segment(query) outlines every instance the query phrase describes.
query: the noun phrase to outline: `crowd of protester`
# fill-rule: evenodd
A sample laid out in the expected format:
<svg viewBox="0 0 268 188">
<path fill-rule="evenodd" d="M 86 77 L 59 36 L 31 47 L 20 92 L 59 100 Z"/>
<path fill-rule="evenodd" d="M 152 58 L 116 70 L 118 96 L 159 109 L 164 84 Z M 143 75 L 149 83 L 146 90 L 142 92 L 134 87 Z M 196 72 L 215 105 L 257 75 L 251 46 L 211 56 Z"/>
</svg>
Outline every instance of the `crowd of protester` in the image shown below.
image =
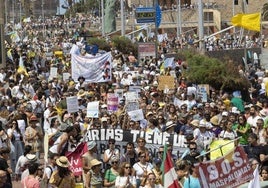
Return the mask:
<svg viewBox="0 0 268 188">
<path fill-rule="evenodd" d="M 83 24 L 87 21 L 80 18 L 74 21 L 79 27 L 65 27 L 71 20 L 57 20 L 46 22 L 45 28 L 36 22 L 24 23 L 18 31 L 21 40 L 6 44 L 7 52 L 7 66 L 0 71 L 0 94 L 1 98 L 0 123 L 0 187 L 12 187 L 12 181 L 20 181 L 23 187 L 39 187 L 44 183 L 48 183 L 48 187 L 72 188 L 77 183 L 83 181 L 86 188 L 115 187 L 163 187 L 161 165 L 163 158 L 164 147 L 159 147 L 156 154 L 151 154 L 144 138 L 138 138 L 135 143 L 131 142 L 127 143 L 125 151 L 120 151 L 115 147 L 116 139 L 110 138 L 107 142 L 108 146 L 103 154 L 98 151 L 97 141 L 87 141 L 87 151 L 82 157 L 83 177 L 75 177 L 70 168 L 70 162 L 64 154 L 70 145 L 76 147 L 83 139 L 89 129 L 108 129 L 139 130 L 147 132 L 166 132 L 172 134 L 184 135 L 187 141 L 188 153 L 182 156 L 172 153 L 172 145 L 168 145 L 168 151 L 172 156 L 180 184 L 185 187 L 201 187 L 194 165 L 202 160 L 209 160 L 209 156 L 201 158 L 195 158 L 203 151 L 207 151 L 211 142 L 216 139 L 224 139 L 233 140 L 239 138 L 235 144 L 243 146 L 253 168 L 257 166 L 260 170 L 261 181 L 267 181 L 268 137 L 268 100 L 265 94 L 268 75 L 264 69 L 241 70 L 244 75 L 248 76 L 252 86 L 249 91 L 250 99 L 245 101 L 239 91 L 229 93 L 211 88 L 208 93 L 207 101 L 202 101 L 196 93 L 197 88 L 185 78 L 183 72 L 189 67 L 183 62 L 176 62 L 175 73 L 175 88 L 164 92 L 157 89 L 159 75 L 170 75 L 170 69 L 159 70 L 165 57 L 164 53 L 157 59 L 149 57 L 139 61 L 132 53 L 123 54 L 116 49 L 111 49 L 113 56 L 112 81 L 104 83 L 88 83 L 82 75 L 76 81 L 71 78 L 64 80 L 62 74 L 70 71 L 70 48 L 74 45 L 80 46 L 79 40 L 83 37 Z M 130 119 L 125 109 L 126 101 L 120 100 L 117 112 L 110 112 L 107 108 L 107 93 L 113 93 L 115 89 L 124 89 L 125 94 L 131 85 L 141 86 L 139 105 L 143 112 L 146 124 Z M 87 102 L 99 101 L 99 118 L 90 118 L 86 116 Z M 66 99 L 70 96 L 78 96 L 79 112 L 75 113 L 68 113 L 66 109 Z M 44 140 L 45 132 L 49 138 L 49 164 L 43 164 Z M 50 77 L 50 67 L 58 67 L 58 73 L 56 77 Z M 19 66 L 23 61 L 26 71 L 19 71 Z M 63 55 L 57 56 L 54 51 L 64 51 Z M 12 26 L 8 26 L 5 31 L 12 32 Z M 220 42 L 210 41 L 208 43 L 220 45 Z M 228 40 L 229 35 L 219 41 Z M 86 54 L 85 50 L 81 48 L 81 54 Z"/>
</svg>

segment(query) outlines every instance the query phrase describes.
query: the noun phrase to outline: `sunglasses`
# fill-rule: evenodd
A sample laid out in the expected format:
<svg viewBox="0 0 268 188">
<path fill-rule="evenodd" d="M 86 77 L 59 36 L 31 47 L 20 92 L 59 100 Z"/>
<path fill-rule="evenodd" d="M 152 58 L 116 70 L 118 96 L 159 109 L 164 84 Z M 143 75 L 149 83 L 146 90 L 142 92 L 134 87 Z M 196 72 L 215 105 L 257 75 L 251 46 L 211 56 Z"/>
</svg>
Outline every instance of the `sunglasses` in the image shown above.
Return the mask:
<svg viewBox="0 0 268 188">
<path fill-rule="evenodd" d="M 190 150 L 196 150 L 198 148 L 190 148 Z"/>
<path fill-rule="evenodd" d="M 125 169 L 130 169 L 132 167 L 129 166 L 125 166 Z"/>
<path fill-rule="evenodd" d="M 162 151 L 157 152 L 161 154 L 164 152 Z"/>
<path fill-rule="evenodd" d="M 115 144 L 115 142 L 109 142 L 109 144 Z"/>
<path fill-rule="evenodd" d="M 112 164 L 118 164 L 118 161 L 114 161 L 112 162 L 110 163 Z"/>
</svg>

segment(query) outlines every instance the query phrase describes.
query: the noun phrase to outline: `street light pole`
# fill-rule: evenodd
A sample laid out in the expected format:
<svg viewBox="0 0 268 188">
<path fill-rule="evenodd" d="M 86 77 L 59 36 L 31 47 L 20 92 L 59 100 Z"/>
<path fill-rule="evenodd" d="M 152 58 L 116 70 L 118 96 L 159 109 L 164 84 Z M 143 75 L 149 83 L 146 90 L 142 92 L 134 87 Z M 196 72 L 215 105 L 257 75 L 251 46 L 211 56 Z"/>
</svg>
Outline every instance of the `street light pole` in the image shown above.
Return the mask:
<svg viewBox="0 0 268 188">
<path fill-rule="evenodd" d="M 22 4 L 21 0 L 19 1 L 20 5 L 20 8 L 19 6 L 20 10 L 20 14 L 19 12 L 20 16 L 19 14 L 20 23 L 19 21 L 21 28 L 22 26 L 22 22 L 21 24 L 22 18 L 22 8 L 21 4 Z"/>
<path fill-rule="evenodd" d="M 5 48 L 4 41 L 4 19 L 5 7 L 4 0 L 0 0 L 0 11 L 1 9 L 0 14 L 0 67 L 2 67 L 2 68 L 6 66 Z"/>
<path fill-rule="evenodd" d="M 177 5 L 178 17 L 178 21 L 177 25 L 178 23 L 177 28 L 177 38 L 179 38 L 179 36 L 180 36 L 182 32 L 182 28 L 181 23 L 182 25 L 181 16 L 181 0 L 178 0 Z"/>
<path fill-rule="evenodd" d="M 203 4 L 202 0 L 198 0 L 198 31 L 199 39 L 203 39 L 204 37 L 204 27 L 203 12 Z M 199 44 L 199 48 L 202 52 L 204 49 L 204 41 L 202 40 L 200 40 Z"/>
<path fill-rule="evenodd" d="M 125 36 L 125 20 L 124 5 L 124 1 L 122 0 L 120 1 L 121 11 L 121 36 Z"/>
<path fill-rule="evenodd" d="M 42 22 L 43 26 L 42 26 L 43 40 L 45 37 L 45 25 L 44 12 L 44 1 L 42 0 L 41 3 L 42 3 L 41 7 L 42 5 L 41 9 L 42 7 Z"/>
<path fill-rule="evenodd" d="M 101 18 L 102 28 L 102 36 L 104 37 L 105 36 L 104 25 L 104 0 L 101 0 L 101 12 L 102 20 Z"/>
</svg>

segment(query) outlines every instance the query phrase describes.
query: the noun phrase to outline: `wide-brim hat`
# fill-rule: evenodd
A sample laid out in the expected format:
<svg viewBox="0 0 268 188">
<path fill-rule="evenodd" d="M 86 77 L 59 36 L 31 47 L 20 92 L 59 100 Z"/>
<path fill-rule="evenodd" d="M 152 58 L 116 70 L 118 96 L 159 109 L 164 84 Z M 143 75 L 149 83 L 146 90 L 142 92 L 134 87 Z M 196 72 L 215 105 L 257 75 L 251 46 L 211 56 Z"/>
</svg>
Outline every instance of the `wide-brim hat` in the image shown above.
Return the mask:
<svg viewBox="0 0 268 188">
<path fill-rule="evenodd" d="M 193 120 L 189 123 L 192 125 L 196 127 L 200 126 L 199 125 L 199 120 L 197 119 Z"/>
<path fill-rule="evenodd" d="M 219 119 L 217 115 L 213 116 L 210 120 L 210 124 L 211 123 L 214 125 L 219 125 Z"/>
<path fill-rule="evenodd" d="M 267 116 L 267 115 L 266 111 L 262 109 L 263 110 L 260 110 L 259 114 L 262 116 Z"/>
<path fill-rule="evenodd" d="M 206 119 L 205 121 L 204 119 L 200 121 L 199 124 L 199 128 L 203 128 L 201 127 L 206 128 L 206 122 L 207 124 Z"/>
<path fill-rule="evenodd" d="M 94 141 L 91 141 L 87 142 L 87 144 L 88 150 L 92 150 L 96 145 L 96 142 Z"/>
<path fill-rule="evenodd" d="M 172 121 L 168 121 L 166 124 L 166 130 L 175 126 L 177 125 Z"/>
<path fill-rule="evenodd" d="M 255 104 L 255 106 L 260 108 L 261 110 L 263 107 L 262 103 L 259 102 L 259 101 Z"/>
<path fill-rule="evenodd" d="M 71 165 L 70 164 L 67 157 L 63 156 L 59 157 L 56 161 L 56 164 L 61 167 L 66 168 L 67 168 Z"/>
<path fill-rule="evenodd" d="M 84 89 L 80 89 L 77 94 L 77 97 L 85 97 L 83 96 L 87 95 L 87 93 Z"/>
<path fill-rule="evenodd" d="M 27 153 L 26 158 L 28 161 L 29 162 L 33 162 L 37 161 L 37 158 L 35 154 L 28 154 Z"/>
<path fill-rule="evenodd" d="M 103 164 L 102 163 L 102 162 L 96 159 L 92 159 L 90 162 L 90 166 L 91 168 L 95 166 Z"/>
<path fill-rule="evenodd" d="M 81 78 L 84 82 L 85 80 L 86 79 L 82 76 L 79 76 L 77 80 L 79 81 Z"/>
</svg>

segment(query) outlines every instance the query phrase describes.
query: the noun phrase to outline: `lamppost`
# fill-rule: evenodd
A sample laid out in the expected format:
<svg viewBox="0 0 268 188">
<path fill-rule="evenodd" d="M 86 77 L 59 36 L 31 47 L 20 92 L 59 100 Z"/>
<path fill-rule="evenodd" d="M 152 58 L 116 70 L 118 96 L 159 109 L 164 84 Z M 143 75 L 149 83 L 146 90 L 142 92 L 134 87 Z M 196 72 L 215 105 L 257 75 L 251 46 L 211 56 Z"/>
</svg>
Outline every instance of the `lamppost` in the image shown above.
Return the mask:
<svg viewBox="0 0 268 188">
<path fill-rule="evenodd" d="M 179 38 L 179 37 L 182 33 L 182 28 L 181 24 L 182 26 L 181 15 L 181 0 L 178 0 L 177 5 L 178 17 L 178 21 L 177 25 L 178 23 L 177 28 L 177 38 Z"/>
<path fill-rule="evenodd" d="M 202 52 L 204 49 L 204 44 L 203 40 L 204 36 L 204 27 L 203 12 L 203 4 L 202 0 L 198 0 L 198 31 L 199 39 L 201 39 L 199 43 L 199 48 Z"/>
<path fill-rule="evenodd" d="M 0 67 L 5 67 L 6 65 L 5 49 L 4 42 L 4 15 L 5 11 L 4 0 L 0 0 L 0 11 L 1 9 L 0 14 Z"/>
<path fill-rule="evenodd" d="M 121 36 L 125 36 L 125 18 L 124 5 L 124 1 L 122 0 L 120 1 L 121 13 Z"/>
<path fill-rule="evenodd" d="M 106 36 L 105 35 L 104 26 L 104 0 L 101 0 L 101 14 L 102 20 L 101 18 L 102 28 L 102 37 Z"/>
</svg>

